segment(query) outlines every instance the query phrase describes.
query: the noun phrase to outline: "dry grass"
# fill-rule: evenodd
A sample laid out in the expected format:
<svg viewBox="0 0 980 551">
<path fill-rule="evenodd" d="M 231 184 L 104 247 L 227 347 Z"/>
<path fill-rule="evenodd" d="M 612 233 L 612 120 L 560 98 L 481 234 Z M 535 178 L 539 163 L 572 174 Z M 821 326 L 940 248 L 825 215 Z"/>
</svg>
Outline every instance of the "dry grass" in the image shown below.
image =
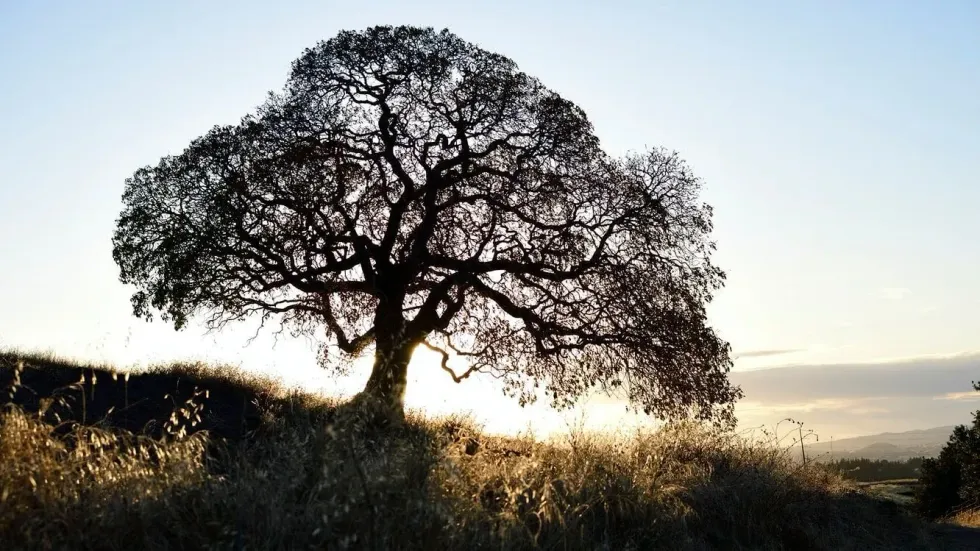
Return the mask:
<svg viewBox="0 0 980 551">
<path fill-rule="evenodd" d="M 948 522 L 960 526 L 975 528 L 980 528 L 980 509 L 976 508 L 970 508 L 958 512 L 948 519 Z"/>
<path fill-rule="evenodd" d="M 411 414 L 405 426 L 381 429 L 360 426 L 340 405 L 282 389 L 271 391 L 242 376 L 180 365 L 156 371 L 195 380 L 157 431 L 143 434 L 117 427 L 100 417 L 101 424 L 51 421 L 45 410 L 10 404 L 0 416 L 0 539 L 7 549 L 229 549 L 933 549 L 924 526 L 893 505 L 873 499 L 818 466 L 801 466 L 776 445 L 686 424 L 620 439 L 577 433 L 561 441 L 485 437 L 467 418 L 427 420 Z M 213 426 L 209 402 L 222 403 L 217 390 L 251 386 L 258 420 L 239 437 L 218 438 L 198 428 Z M 8 353 L 0 358 L 11 364 L 25 359 Z"/>
</svg>

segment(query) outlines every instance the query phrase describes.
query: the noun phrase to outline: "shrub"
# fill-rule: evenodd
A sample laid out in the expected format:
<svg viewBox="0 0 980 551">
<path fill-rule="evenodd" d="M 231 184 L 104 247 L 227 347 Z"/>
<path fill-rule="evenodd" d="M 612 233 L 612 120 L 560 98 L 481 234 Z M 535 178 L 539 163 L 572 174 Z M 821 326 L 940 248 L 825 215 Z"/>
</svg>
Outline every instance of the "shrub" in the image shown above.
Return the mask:
<svg viewBox="0 0 980 551">
<path fill-rule="evenodd" d="M 937 518 L 947 516 L 963 508 L 980 505 L 980 411 L 974 413 L 974 419 L 971 426 L 962 425 L 955 427 L 950 439 L 941 451 L 938 457 L 927 459 L 922 463 L 920 481 L 916 495 L 916 505 L 919 512 L 928 518 Z M 980 385 L 974 382 L 974 388 L 980 391 Z"/>
</svg>

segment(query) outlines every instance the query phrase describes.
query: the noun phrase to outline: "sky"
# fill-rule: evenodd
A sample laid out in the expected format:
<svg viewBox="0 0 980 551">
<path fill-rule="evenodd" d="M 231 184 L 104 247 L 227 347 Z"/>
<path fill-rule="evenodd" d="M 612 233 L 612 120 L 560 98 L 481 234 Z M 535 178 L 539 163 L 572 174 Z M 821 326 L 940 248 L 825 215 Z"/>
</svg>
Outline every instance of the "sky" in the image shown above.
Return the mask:
<svg viewBox="0 0 980 551">
<path fill-rule="evenodd" d="M 418 2 L 414 1 L 338 2 L 32 2 L 0 2 L 0 347 L 50 350 L 64 355 L 134 367 L 181 357 L 226 363 L 325 392 L 353 393 L 368 376 L 363 369 L 340 381 L 317 368 L 313 343 L 258 334 L 247 324 L 219 334 L 206 334 L 198 324 L 176 334 L 170 326 L 135 319 L 111 256 L 111 239 L 126 176 L 168 154 L 175 154 L 214 125 L 234 123 L 284 84 L 291 63 L 304 49 L 341 31 L 381 24 L 408 24 L 446 28 L 486 49 L 499 52 L 587 111 L 606 150 L 617 154 L 659 145 L 677 151 L 705 183 L 703 198 L 715 208 L 716 263 L 728 272 L 727 284 L 709 308 L 711 322 L 736 354 L 734 378 L 747 392 L 737 411 L 744 426 L 770 425 L 790 415 L 825 435 L 839 437 L 965 422 L 977 405 L 969 382 L 980 377 L 980 245 L 980 101 L 980 5 L 973 2 L 644 2 Z M 550 430 L 585 418 L 608 427 L 644 422 L 623 414 L 623 404 L 602 397 L 561 416 L 543 407 L 520 409 L 485 380 L 453 384 L 423 354 L 413 363 L 407 404 L 437 414 L 468 410 L 491 430 Z"/>
</svg>

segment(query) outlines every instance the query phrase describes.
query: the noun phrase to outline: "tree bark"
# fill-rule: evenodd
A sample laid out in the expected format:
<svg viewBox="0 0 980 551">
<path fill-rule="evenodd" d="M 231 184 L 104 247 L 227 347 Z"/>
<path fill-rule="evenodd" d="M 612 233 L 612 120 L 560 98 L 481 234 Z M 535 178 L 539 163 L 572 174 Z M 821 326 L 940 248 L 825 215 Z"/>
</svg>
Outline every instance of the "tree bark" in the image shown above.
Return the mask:
<svg viewBox="0 0 980 551">
<path fill-rule="evenodd" d="M 375 359 L 371 374 L 360 396 L 362 402 L 377 413 L 397 421 L 404 420 L 404 398 L 407 381 L 407 369 L 415 348 L 421 340 L 421 336 L 411 333 L 402 312 L 402 303 L 404 292 L 389 290 L 375 314 Z"/>
<path fill-rule="evenodd" d="M 400 418 L 404 418 L 404 397 L 407 384 L 407 370 L 413 352 L 418 343 L 410 339 L 403 339 L 399 342 L 384 343 L 379 340 L 376 345 L 375 359 L 371 374 L 362 393 L 380 406 L 388 413 Z"/>
</svg>

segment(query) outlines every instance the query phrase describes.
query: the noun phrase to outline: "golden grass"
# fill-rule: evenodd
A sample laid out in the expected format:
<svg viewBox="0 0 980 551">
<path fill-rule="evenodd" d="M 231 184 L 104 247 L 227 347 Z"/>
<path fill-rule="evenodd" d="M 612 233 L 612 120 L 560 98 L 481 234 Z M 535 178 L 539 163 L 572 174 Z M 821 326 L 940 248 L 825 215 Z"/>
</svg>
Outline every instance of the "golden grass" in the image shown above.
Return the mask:
<svg viewBox="0 0 980 551">
<path fill-rule="evenodd" d="M 980 509 L 976 508 L 970 508 L 956 513 L 948 519 L 948 522 L 960 526 L 976 528 L 980 528 Z"/>
<path fill-rule="evenodd" d="M 201 392 L 178 404 L 169 429 L 156 439 L 111 427 L 43 422 L 40 415 L 9 404 L 0 417 L 0 539 L 7 549 L 200 549 L 925 549 L 936 548 L 924 526 L 893 505 L 874 499 L 816 465 L 801 466 L 777 445 L 687 424 L 616 438 L 579 432 L 557 441 L 487 437 L 467 418 L 425 419 L 412 413 L 404 426 L 380 431 L 362 427 L 340 414 L 345 406 L 295 392 L 254 388 L 265 393 L 259 426 L 240 441 L 219 441 L 195 429 L 214 397 Z M 205 377 L 240 377 L 198 367 L 176 366 L 168 372 Z M 235 384 L 255 383 L 242 375 Z"/>
</svg>

